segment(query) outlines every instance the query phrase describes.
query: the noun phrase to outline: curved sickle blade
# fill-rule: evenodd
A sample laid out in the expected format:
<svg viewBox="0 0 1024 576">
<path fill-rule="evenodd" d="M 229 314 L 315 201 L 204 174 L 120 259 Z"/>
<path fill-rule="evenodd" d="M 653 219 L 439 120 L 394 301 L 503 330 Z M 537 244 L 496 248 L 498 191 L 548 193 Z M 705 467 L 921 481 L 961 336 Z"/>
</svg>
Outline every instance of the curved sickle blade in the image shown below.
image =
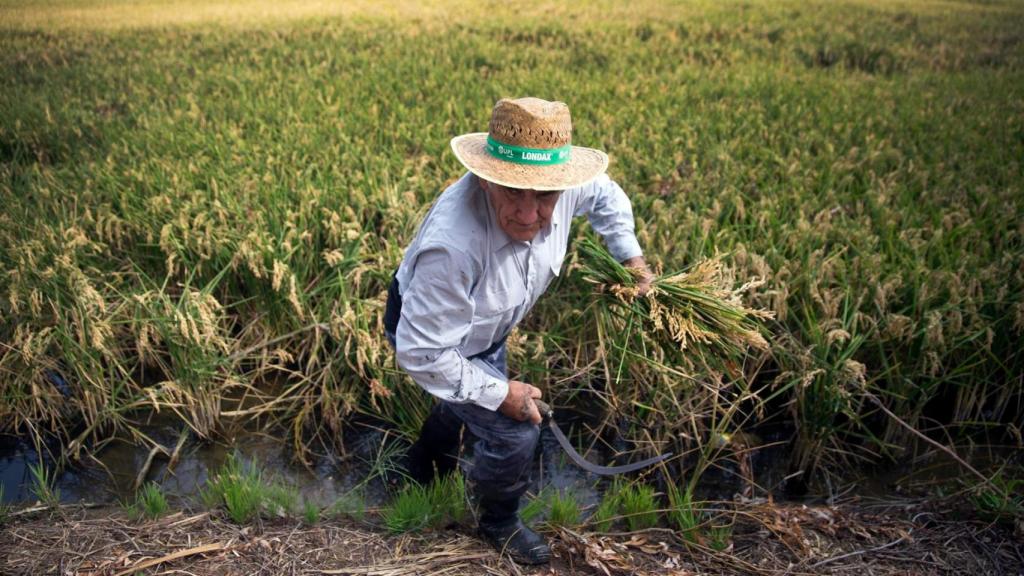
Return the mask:
<svg viewBox="0 0 1024 576">
<path fill-rule="evenodd" d="M 602 466 L 589 462 L 578 453 L 552 418 L 548 417 L 547 422 L 557 441 L 573 462 L 580 467 L 590 472 L 600 475 L 615 475 L 635 471 L 669 458 L 673 453 L 667 453 L 637 462 L 618 466 Z"/>
</svg>

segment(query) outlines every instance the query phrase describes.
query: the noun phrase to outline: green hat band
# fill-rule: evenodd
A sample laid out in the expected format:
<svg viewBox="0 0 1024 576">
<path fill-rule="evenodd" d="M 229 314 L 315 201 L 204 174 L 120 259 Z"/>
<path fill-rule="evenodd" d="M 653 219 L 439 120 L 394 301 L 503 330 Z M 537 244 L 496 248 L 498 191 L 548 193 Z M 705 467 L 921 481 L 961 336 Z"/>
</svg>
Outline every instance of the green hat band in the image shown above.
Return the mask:
<svg viewBox="0 0 1024 576">
<path fill-rule="evenodd" d="M 571 144 L 558 148 L 548 148 L 544 149 L 523 147 L 506 144 L 493 139 L 489 134 L 486 145 L 487 152 L 494 157 L 507 161 L 519 164 L 536 165 L 552 165 L 561 164 L 569 161 L 571 152 Z"/>
</svg>

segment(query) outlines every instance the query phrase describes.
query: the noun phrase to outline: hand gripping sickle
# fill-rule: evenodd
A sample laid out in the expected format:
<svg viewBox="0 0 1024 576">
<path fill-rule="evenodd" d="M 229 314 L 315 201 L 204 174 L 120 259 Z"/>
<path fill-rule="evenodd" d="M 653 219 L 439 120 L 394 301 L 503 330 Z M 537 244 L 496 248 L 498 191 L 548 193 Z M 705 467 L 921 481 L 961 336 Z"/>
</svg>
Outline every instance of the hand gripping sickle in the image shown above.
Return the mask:
<svg viewBox="0 0 1024 576">
<path fill-rule="evenodd" d="M 635 471 L 662 461 L 670 457 L 673 453 L 668 453 L 646 459 L 638 462 L 617 466 L 601 466 L 590 462 L 577 452 L 555 422 L 552 408 L 543 401 L 534 400 L 542 417 L 552 432 L 559 444 L 573 462 L 581 468 L 598 475 L 615 475 Z"/>
</svg>

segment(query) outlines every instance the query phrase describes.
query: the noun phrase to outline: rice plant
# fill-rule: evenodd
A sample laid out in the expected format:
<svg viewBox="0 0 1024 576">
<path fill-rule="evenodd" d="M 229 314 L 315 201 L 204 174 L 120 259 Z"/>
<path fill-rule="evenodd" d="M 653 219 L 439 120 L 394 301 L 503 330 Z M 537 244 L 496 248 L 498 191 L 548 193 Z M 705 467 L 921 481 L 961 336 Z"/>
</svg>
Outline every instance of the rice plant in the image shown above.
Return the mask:
<svg viewBox="0 0 1024 576">
<path fill-rule="evenodd" d="M 562 77 L 558 95 L 573 108 L 577 141 L 608 149 L 611 174 L 631 198 L 640 245 L 655 269 L 684 270 L 660 276 L 651 297 L 635 298 L 630 276 L 578 242 L 585 271 L 563 272 L 508 344 L 513 363 L 571 408 L 601 398 L 606 418 L 639 452 L 700 450 L 702 459 L 719 456 L 703 444 L 712 434 L 782 420 L 796 433 L 793 471 L 845 473 L 851 464 L 893 462 L 915 447 L 913 436 L 860 400 L 868 390 L 911 426 L 943 426 L 951 439 L 993 432 L 1020 420 L 1024 296 L 1019 75 L 1024 12 L 1019 5 L 901 4 L 906 20 L 878 2 L 716 3 L 678 5 L 648 0 L 618 6 L 577 3 L 563 6 L 564 26 L 522 17 L 519 7 L 448 0 L 427 6 L 399 3 L 383 20 L 378 6 L 344 7 L 357 17 L 302 20 L 271 3 L 225 28 L 222 14 L 203 24 L 201 44 L 185 33 L 195 0 L 172 0 L 178 11 L 123 5 L 115 17 L 94 5 L 32 4 L 10 12 L 0 31 L 0 201 L 0 431 L 59 438 L 72 459 L 116 436 L 146 444 L 136 422 L 144 411 L 168 411 L 203 438 L 219 437 L 226 417 L 287 429 L 298 460 L 308 463 L 313 445 L 343 448 L 345 425 L 357 411 L 386 419 L 402 436 L 414 435 L 431 400 L 398 371 L 381 329 L 384 290 L 419 222 L 440 190 L 462 172 L 445 150 L 451 135 L 481 129 L 497 95 L 537 93 L 533 78 Z M 592 234 L 581 220 L 575 239 Z M 244 396 L 246 408 L 223 409 Z"/>
<path fill-rule="evenodd" d="M 577 245 L 582 259 L 580 270 L 584 279 L 603 288 L 611 305 L 626 307 L 648 329 L 661 337 L 674 342 L 700 360 L 699 365 L 721 365 L 720 359 L 737 359 L 749 349 L 766 350 L 769 346 L 762 334 L 761 320 L 774 317 L 771 312 L 745 306 L 740 299 L 746 291 L 761 284 L 761 279 L 734 288 L 732 276 L 723 273 L 721 261 L 714 259 L 705 260 L 684 271 L 655 277 L 649 292 L 641 297 L 638 293 L 636 273 L 615 260 L 607 250 L 587 237 Z"/>
</svg>

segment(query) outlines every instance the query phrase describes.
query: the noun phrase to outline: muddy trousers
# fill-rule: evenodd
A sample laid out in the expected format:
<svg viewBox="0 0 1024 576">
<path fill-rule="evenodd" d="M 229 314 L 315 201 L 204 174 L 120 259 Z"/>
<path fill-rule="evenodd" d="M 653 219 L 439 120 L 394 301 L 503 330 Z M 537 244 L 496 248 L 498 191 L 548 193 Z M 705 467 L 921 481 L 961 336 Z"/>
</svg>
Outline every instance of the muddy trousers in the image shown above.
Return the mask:
<svg viewBox="0 0 1024 576">
<path fill-rule="evenodd" d="M 420 436 L 411 450 L 422 450 L 432 455 L 457 454 L 463 425 L 467 431 L 466 437 L 473 439 L 473 457 L 467 477 L 473 493 L 479 502 L 482 511 L 481 524 L 494 525 L 515 522 L 520 497 L 525 493 L 531 482 L 531 466 L 539 437 L 539 427 L 533 423 L 517 421 L 502 414 L 473 404 L 458 404 L 437 400 L 423 425 Z M 500 345 L 472 358 L 479 360 L 492 375 L 507 378 L 506 348 L 503 341 Z M 393 322 L 385 322 L 386 335 L 393 348 L 395 344 L 394 328 L 397 324 L 396 308 L 400 310 L 400 300 L 397 296 L 397 284 L 393 283 L 389 294 L 388 315 L 392 315 Z"/>
</svg>

